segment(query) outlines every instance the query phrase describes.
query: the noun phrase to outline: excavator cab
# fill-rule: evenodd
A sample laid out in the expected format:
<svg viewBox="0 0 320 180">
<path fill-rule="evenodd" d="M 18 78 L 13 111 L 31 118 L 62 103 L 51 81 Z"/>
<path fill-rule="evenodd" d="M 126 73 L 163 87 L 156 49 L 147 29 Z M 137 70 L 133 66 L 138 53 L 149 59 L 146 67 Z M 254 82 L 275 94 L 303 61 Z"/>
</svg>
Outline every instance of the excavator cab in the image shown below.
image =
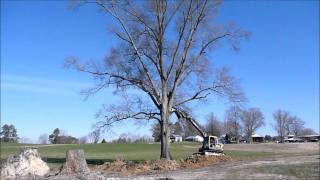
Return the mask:
<svg viewBox="0 0 320 180">
<path fill-rule="evenodd" d="M 213 153 L 214 154 L 223 154 L 223 144 L 220 143 L 218 139 L 218 137 L 214 136 L 206 136 L 204 139 L 202 147 L 199 150 L 199 152 L 204 154 L 209 155 Z"/>
</svg>

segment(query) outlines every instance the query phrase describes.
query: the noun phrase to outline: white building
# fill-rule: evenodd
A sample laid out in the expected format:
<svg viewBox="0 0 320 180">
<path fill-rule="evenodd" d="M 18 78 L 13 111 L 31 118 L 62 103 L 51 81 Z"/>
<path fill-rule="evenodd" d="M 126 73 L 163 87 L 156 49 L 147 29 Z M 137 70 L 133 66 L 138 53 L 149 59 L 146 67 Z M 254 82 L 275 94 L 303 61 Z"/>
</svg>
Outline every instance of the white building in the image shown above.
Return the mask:
<svg viewBox="0 0 320 180">
<path fill-rule="evenodd" d="M 250 137 L 252 137 L 252 141 L 255 142 L 263 142 L 264 141 L 264 137 L 260 135 L 256 134 L 255 134 Z"/>
<path fill-rule="evenodd" d="M 203 142 L 204 139 L 202 139 L 204 138 L 198 135 L 195 136 L 190 136 L 185 138 L 185 141 L 198 142 Z"/>
<path fill-rule="evenodd" d="M 174 135 L 174 134 L 170 136 L 171 143 L 172 142 L 182 142 L 182 136 L 180 135 Z"/>
</svg>

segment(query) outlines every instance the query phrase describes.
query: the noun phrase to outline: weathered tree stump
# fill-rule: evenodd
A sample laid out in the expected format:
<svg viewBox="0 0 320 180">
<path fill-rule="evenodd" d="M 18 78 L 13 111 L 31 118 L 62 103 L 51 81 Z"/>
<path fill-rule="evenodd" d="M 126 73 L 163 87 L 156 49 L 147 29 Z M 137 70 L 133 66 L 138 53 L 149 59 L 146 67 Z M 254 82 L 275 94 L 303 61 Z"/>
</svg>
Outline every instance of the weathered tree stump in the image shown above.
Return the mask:
<svg viewBox="0 0 320 180">
<path fill-rule="evenodd" d="M 48 173 L 50 169 L 49 168 L 46 163 L 42 160 L 37 150 L 37 147 L 24 147 L 19 152 L 12 156 L 11 156 L 6 160 L 2 160 L 0 166 L 1 173 L 0 174 L 0 179 L 21 179 L 19 178 L 26 179 L 30 179 L 26 176 L 31 175 L 43 176 Z"/>
<path fill-rule="evenodd" d="M 87 165 L 84 153 L 85 152 L 81 149 L 77 149 L 79 150 L 68 150 L 66 153 L 66 160 L 65 164 L 64 164 L 62 169 L 62 173 L 71 173 L 88 172 L 89 170 L 88 165 Z"/>
</svg>

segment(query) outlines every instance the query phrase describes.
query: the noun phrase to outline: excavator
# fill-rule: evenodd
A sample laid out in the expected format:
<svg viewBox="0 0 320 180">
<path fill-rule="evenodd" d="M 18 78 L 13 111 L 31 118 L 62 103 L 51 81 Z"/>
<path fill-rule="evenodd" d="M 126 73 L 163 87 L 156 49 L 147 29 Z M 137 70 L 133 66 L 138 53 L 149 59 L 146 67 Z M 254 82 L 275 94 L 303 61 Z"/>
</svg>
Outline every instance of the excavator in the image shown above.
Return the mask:
<svg viewBox="0 0 320 180">
<path fill-rule="evenodd" d="M 219 142 L 218 137 L 209 135 L 204 131 L 193 117 L 185 111 L 181 109 L 175 108 L 174 109 L 174 113 L 177 115 L 178 119 L 184 119 L 190 122 L 197 130 L 200 133 L 204 140 L 203 141 L 202 147 L 199 148 L 199 152 L 198 152 L 194 154 L 199 154 L 208 156 L 209 155 L 213 155 L 217 156 L 224 155 L 223 148 L 223 144 Z"/>
</svg>

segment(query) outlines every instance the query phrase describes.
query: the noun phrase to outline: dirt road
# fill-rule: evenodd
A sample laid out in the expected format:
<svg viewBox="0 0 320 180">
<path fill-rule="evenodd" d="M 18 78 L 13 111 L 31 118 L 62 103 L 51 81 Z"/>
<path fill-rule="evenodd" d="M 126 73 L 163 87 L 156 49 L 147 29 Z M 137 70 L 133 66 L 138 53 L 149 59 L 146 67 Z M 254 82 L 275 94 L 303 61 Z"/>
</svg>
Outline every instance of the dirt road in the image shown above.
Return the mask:
<svg viewBox="0 0 320 180">
<path fill-rule="evenodd" d="M 319 143 L 270 143 L 262 143 L 258 144 L 226 144 L 224 147 L 225 150 L 236 150 L 247 151 L 266 152 L 272 152 L 280 154 L 293 153 L 302 153 L 302 154 L 310 152 L 319 152 Z"/>
</svg>

